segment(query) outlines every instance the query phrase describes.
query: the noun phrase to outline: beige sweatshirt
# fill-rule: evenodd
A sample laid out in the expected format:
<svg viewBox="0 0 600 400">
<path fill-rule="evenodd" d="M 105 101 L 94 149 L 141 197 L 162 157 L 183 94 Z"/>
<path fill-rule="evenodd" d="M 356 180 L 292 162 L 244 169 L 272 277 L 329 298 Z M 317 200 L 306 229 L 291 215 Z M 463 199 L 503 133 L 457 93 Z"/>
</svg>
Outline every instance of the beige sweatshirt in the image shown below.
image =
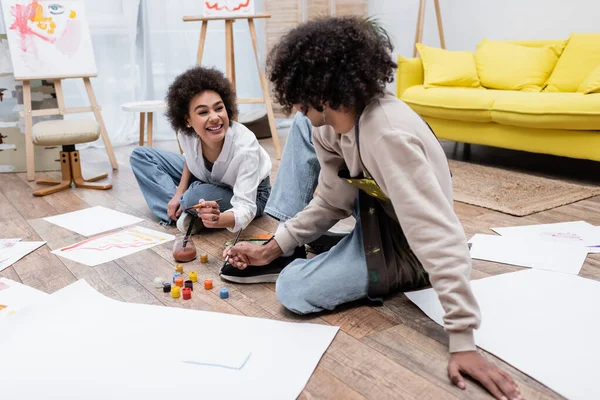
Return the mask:
<svg viewBox="0 0 600 400">
<path fill-rule="evenodd" d="M 464 231 L 453 209 L 452 182 L 446 157 L 437 139 L 431 132 L 424 121 L 404 103 L 390 93 L 372 102 L 364 111 L 359 122 L 362 161 L 372 177 L 391 201 L 400 224 L 411 248 L 425 269 L 445 311 L 444 322 L 450 338 L 450 352 L 476 350 L 472 331 L 480 325 L 479 308 L 470 286 L 471 260 Z M 285 230 L 276 235 L 275 239 L 284 252 L 313 241 L 340 220 L 351 215 L 358 189 L 339 177 L 337 172 L 345 166 L 353 177 L 363 173 L 356 145 L 354 129 L 345 134 L 338 134 L 328 126 L 313 129 L 313 141 L 321 167 L 317 194 L 304 210 L 285 223 Z"/>
</svg>

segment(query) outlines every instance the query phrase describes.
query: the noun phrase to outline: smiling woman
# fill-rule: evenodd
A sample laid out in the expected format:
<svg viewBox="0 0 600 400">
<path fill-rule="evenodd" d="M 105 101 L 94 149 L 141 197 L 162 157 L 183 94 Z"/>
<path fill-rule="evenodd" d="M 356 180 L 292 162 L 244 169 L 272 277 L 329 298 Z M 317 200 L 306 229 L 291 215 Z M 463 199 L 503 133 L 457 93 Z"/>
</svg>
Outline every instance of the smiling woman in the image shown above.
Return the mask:
<svg viewBox="0 0 600 400">
<path fill-rule="evenodd" d="M 270 180 L 271 162 L 267 153 L 259 144 L 253 133 L 243 125 L 234 121 L 237 114 L 236 96 L 231 84 L 219 70 L 200 67 L 195 67 L 178 76 L 168 89 L 166 118 L 178 135 L 178 140 L 184 155 L 145 147 L 136 148 L 132 153 L 130 161 L 133 171 L 150 208 L 164 223 L 169 224 L 177 219 L 177 228 L 186 233 L 195 213 L 200 219 L 190 231 L 196 233 L 203 228 L 226 228 L 234 232 L 245 228 L 256 217 L 262 214 L 270 193 Z M 201 207 L 185 210 L 200 203 Z"/>
</svg>

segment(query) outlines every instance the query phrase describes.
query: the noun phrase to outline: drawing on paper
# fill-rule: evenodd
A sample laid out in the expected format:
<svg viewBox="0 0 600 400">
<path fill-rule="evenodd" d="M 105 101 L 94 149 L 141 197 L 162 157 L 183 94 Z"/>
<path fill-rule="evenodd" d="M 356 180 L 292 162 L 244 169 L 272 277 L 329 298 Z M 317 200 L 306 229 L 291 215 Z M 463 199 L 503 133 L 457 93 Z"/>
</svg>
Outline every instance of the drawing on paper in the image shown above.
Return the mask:
<svg viewBox="0 0 600 400">
<path fill-rule="evenodd" d="M 12 247 L 19 243 L 20 239 L 0 239 L 0 250 L 4 250 Z M 2 136 L 0 133 L 0 137 Z M 1 144 L 1 139 L 0 142 Z"/>
<path fill-rule="evenodd" d="M 203 15 L 206 16 L 221 16 L 244 15 L 250 15 L 255 13 L 255 0 L 204 0 Z"/>
<path fill-rule="evenodd" d="M 95 75 L 96 71 L 90 35 L 85 13 L 83 0 L 2 0 L 3 11 L 14 72 L 15 77 L 50 77 L 90 75 Z"/>
<path fill-rule="evenodd" d="M 124 230 L 97 236 L 51 252 L 55 254 L 89 266 L 94 266 L 117 259 L 160 244 L 174 240 L 174 236 L 138 226 Z"/>
<path fill-rule="evenodd" d="M 578 242 L 582 242 L 585 240 L 581 236 L 573 232 L 542 232 L 540 235 L 541 239 L 545 240 L 556 241 L 561 241 L 561 242 L 566 240 Z"/>
<path fill-rule="evenodd" d="M 61 249 L 62 252 L 75 251 L 97 251 L 101 252 L 108 251 L 115 249 L 123 249 L 145 247 L 160 244 L 166 240 L 164 236 L 141 231 L 137 229 L 124 230 L 126 231 L 98 236 Z"/>
</svg>

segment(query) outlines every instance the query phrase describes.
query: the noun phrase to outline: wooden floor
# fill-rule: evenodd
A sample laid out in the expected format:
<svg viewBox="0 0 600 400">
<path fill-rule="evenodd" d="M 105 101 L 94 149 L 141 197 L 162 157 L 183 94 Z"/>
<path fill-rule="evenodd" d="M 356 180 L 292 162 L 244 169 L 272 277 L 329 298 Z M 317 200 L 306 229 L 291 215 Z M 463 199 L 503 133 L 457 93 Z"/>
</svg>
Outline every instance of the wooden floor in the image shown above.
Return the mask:
<svg viewBox="0 0 600 400">
<path fill-rule="evenodd" d="M 195 291 L 192 301 L 175 300 L 153 287 L 153 277 L 170 275 L 174 270 L 170 243 L 92 268 L 50 254 L 52 250 L 84 239 L 77 234 L 43 221 L 45 217 L 100 205 L 145 218 L 144 226 L 163 231 L 149 211 L 130 168 L 128 158 L 134 146 L 115 148 L 120 168 L 112 174 L 114 188 L 108 191 L 73 189 L 41 198 L 33 198 L 32 191 L 37 185 L 27 182 L 25 174 L 0 174 L 0 238 L 18 237 L 27 240 L 45 240 L 47 244 L 4 271 L 0 275 L 50 293 L 84 277 L 92 286 L 109 297 L 122 301 L 182 307 L 290 321 L 303 321 L 340 326 L 340 331 L 322 359 L 300 398 L 305 399 L 402 399 L 491 398 L 483 389 L 470 381 L 466 393 L 451 386 L 447 377 L 447 337 L 442 328 L 429 319 L 401 293 L 387 300 L 384 306 L 374 307 L 361 302 L 343 307 L 335 311 L 307 317 L 298 317 L 285 310 L 276 300 L 274 284 L 236 285 L 221 281 L 218 274 L 224 243 L 234 235 L 226 231 L 206 232 L 194 237 L 198 250 L 210 254 L 208 264 L 193 263 L 201 280 L 212 278 L 215 286 L 212 291 Z M 527 217 L 519 218 L 456 202 L 455 208 L 468 236 L 478 233 L 491 233 L 489 227 L 536 223 L 547 223 L 582 219 L 600 226 L 600 196 Z M 600 176 L 600 163 L 581 161 L 474 146 L 471 160 L 492 165 L 510 165 L 521 170 L 560 178 L 598 183 Z M 525 375 L 486 353 L 487 358 L 507 369 L 520 385 L 522 395 L 527 399 L 560 398 L 557 394 Z M 103 150 L 92 149 L 81 151 L 86 176 L 109 171 L 109 165 Z M 521 268 L 474 260 L 473 279 L 514 271 Z M 580 276 L 600 280 L 600 254 L 589 256 Z M 268 216 L 253 221 L 246 233 L 272 232 L 276 224 Z M 157 142 L 155 147 L 177 151 L 176 142 Z M 454 152 L 454 143 L 443 143 L 449 157 L 460 157 L 460 152 Z M 219 288 L 229 286 L 231 298 L 224 300 L 219 299 Z M 262 140 L 261 144 L 273 155 L 271 140 Z M 58 173 L 44 173 L 37 176 L 58 177 Z M 274 171 L 279 166 L 274 158 Z"/>
</svg>

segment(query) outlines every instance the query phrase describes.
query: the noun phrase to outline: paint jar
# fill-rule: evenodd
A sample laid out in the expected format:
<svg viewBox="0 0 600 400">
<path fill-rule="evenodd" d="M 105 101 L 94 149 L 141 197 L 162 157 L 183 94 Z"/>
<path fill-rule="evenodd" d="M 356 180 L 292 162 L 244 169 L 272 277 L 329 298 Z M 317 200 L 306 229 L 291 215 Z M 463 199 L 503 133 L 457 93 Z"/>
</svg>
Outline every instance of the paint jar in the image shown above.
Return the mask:
<svg viewBox="0 0 600 400">
<path fill-rule="evenodd" d="M 173 257 L 176 262 L 180 262 L 182 263 L 189 262 L 195 259 L 197 254 L 196 248 L 191 236 L 180 235 L 176 237 L 173 246 Z"/>
</svg>

